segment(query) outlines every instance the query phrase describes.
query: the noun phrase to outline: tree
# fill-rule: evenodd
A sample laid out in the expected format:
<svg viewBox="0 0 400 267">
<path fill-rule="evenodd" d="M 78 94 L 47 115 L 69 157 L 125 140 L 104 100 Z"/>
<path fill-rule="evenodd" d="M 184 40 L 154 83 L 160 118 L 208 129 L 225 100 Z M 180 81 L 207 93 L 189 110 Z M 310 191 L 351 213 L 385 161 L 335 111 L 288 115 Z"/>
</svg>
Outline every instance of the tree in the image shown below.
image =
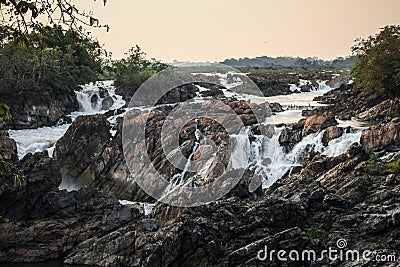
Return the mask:
<svg viewBox="0 0 400 267">
<path fill-rule="evenodd" d="M 88 83 L 96 80 L 101 69 L 102 61 L 100 47 L 99 43 L 88 38 L 81 36 L 73 30 L 64 31 L 60 26 L 46 27 L 41 28 L 39 32 L 26 34 L 31 41 L 32 46 L 25 48 L 15 46 L 10 42 L 4 41 L 0 42 L 0 95 L 5 95 L 12 94 L 16 92 L 33 91 L 38 91 L 45 90 L 56 94 L 62 90 L 75 90 L 78 85 Z"/>
<path fill-rule="evenodd" d="M 168 67 L 168 65 L 154 59 L 149 60 L 145 59 L 146 53 L 142 51 L 140 47 L 137 45 L 131 48 L 126 54 L 126 58 L 112 62 L 112 68 L 115 75 L 115 86 L 126 87 L 137 89 L 140 85 L 154 74 Z"/>
<path fill-rule="evenodd" d="M 87 36 L 87 34 L 84 30 L 83 26 L 102 27 L 109 30 L 109 26 L 100 24 L 98 19 L 90 12 L 86 12 L 78 9 L 78 7 L 70 0 L 0 0 L 0 25 L 12 32 L 14 42 L 24 46 L 29 46 L 29 40 L 27 35 L 29 32 L 36 31 L 43 27 L 42 21 L 47 19 L 47 25 L 62 25 L 79 33 Z M 107 0 L 103 0 L 103 4 L 106 5 Z"/>
<path fill-rule="evenodd" d="M 365 39 L 358 39 L 352 49 L 353 53 L 359 57 L 352 70 L 351 75 L 354 80 L 354 89 L 359 92 L 361 96 L 367 96 L 374 93 L 387 94 L 393 97 L 397 97 L 400 96 L 400 25 L 385 26 L 376 36 L 370 36 Z"/>
</svg>

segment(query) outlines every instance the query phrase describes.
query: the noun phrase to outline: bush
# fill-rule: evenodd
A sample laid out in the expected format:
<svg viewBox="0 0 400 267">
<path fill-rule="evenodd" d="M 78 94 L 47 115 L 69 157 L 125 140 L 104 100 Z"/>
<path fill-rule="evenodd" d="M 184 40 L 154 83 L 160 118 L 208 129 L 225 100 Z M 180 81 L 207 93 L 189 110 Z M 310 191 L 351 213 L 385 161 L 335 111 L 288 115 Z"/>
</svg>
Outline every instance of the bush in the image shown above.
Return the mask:
<svg viewBox="0 0 400 267">
<path fill-rule="evenodd" d="M 360 96 L 366 96 L 374 94 L 387 94 L 394 97 L 400 96 L 400 25 L 385 26 L 380 33 L 374 36 L 371 36 L 366 39 L 360 39 L 352 48 L 353 53 L 357 54 L 359 57 L 352 70 L 351 75 L 354 80 L 354 89 L 359 92 Z"/>
<path fill-rule="evenodd" d="M 371 153 L 369 160 L 366 162 L 362 162 L 362 165 L 361 165 L 364 171 L 369 174 L 375 174 L 380 172 L 381 170 L 381 169 L 378 163 L 378 158 L 375 153 Z"/>
<path fill-rule="evenodd" d="M 325 236 L 326 235 L 326 231 L 316 226 L 311 226 L 307 231 L 306 235 L 311 239 L 317 239 Z"/>
<path fill-rule="evenodd" d="M 400 160 L 396 160 L 398 161 L 391 162 L 386 164 L 386 166 L 388 169 L 390 173 L 395 174 L 399 174 L 400 172 Z"/>
</svg>

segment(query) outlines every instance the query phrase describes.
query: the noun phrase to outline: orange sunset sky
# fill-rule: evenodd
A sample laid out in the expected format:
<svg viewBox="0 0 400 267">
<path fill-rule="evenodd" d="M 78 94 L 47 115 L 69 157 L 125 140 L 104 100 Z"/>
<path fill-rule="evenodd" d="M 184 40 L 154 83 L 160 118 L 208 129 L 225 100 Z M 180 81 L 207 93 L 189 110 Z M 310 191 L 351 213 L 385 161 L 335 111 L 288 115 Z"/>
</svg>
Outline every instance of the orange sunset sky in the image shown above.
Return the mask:
<svg viewBox="0 0 400 267">
<path fill-rule="evenodd" d="M 151 57 L 170 62 L 174 60 L 188 61 L 219 61 L 227 58 L 252 57 L 265 55 L 272 56 L 298 56 L 302 57 L 315 56 L 325 59 L 330 59 L 351 54 L 350 48 L 357 37 L 365 37 L 378 32 L 380 27 L 390 24 L 400 24 L 400 0 L 237 0 L 108 0 L 106 7 L 100 0 L 95 2 L 86 0 L 76 3 L 81 9 L 92 10 L 102 24 L 109 24 L 111 28 L 109 33 L 102 29 L 91 29 L 93 35 L 105 44 L 105 48 L 112 52 L 114 58 L 121 58 L 130 47 L 137 44 Z"/>
</svg>

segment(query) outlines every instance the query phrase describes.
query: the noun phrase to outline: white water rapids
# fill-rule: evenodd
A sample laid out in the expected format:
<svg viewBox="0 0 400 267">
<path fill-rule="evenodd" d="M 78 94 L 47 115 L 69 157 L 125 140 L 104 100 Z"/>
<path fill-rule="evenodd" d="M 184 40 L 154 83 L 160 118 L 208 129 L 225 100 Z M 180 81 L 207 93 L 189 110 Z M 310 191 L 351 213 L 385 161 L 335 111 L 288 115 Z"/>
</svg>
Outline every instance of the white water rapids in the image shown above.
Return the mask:
<svg viewBox="0 0 400 267">
<path fill-rule="evenodd" d="M 337 156 L 344 152 L 354 143 L 360 141 L 361 130 L 343 134 L 342 136 L 330 142 L 326 148 L 322 143 L 323 131 L 304 137 L 290 152 L 286 153 L 279 143 L 279 138 L 282 128 L 275 127 L 275 134 L 270 138 L 259 135 L 251 136 L 251 128 L 243 128 L 238 135 L 230 137 L 234 140 L 233 151 L 242 151 L 242 153 L 234 153 L 235 157 L 231 159 L 232 168 L 249 168 L 259 175 L 264 178 L 263 186 L 268 187 L 290 170 L 294 166 L 302 166 L 305 154 L 312 149 L 325 155 L 331 157 Z M 314 97 L 322 95 L 332 89 L 323 81 L 318 81 L 318 87 L 307 93 L 295 93 L 290 95 L 269 97 L 258 97 L 247 95 L 234 95 L 229 89 L 241 84 L 241 79 L 237 77 L 229 80 L 226 76 L 220 75 L 220 81 L 227 89 L 223 90 L 227 96 L 234 96 L 240 99 L 244 99 L 253 103 L 278 102 L 286 110 L 273 116 L 263 123 L 278 124 L 296 122 L 302 118 L 301 109 L 314 107 L 321 105 L 313 101 Z M 80 107 L 79 111 L 69 114 L 73 121 L 78 115 L 90 115 L 120 109 L 126 104 L 122 97 L 115 94 L 115 88 L 112 81 L 107 81 L 83 86 L 81 91 L 75 91 Z M 20 159 L 28 153 L 40 152 L 47 149 L 51 156 L 57 141 L 63 135 L 71 124 L 64 124 L 56 126 L 27 130 L 9 131 L 10 137 L 16 140 L 18 149 L 18 155 Z M 190 162 L 199 144 L 198 138 L 196 138 L 195 146 L 183 171 L 172 178 L 169 191 L 184 183 L 190 166 Z M 204 178 L 212 162 L 211 160 L 199 174 Z M 111 97 L 113 101 L 111 106 L 103 107 L 106 96 Z M 115 123 L 116 116 L 108 118 L 111 123 Z M 291 85 L 292 90 L 298 90 L 297 85 Z M 308 83 L 304 79 L 301 83 Z M 208 89 L 199 88 L 203 91 Z"/>
<path fill-rule="evenodd" d="M 125 102 L 121 96 L 115 94 L 115 88 L 113 85 L 113 81 L 103 81 L 82 86 L 82 90 L 75 91 L 79 105 L 79 110 L 69 115 L 73 121 L 80 115 L 86 115 L 101 114 L 111 110 L 116 110 L 122 108 L 125 104 Z M 10 137 L 16 140 L 19 158 L 22 159 L 26 154 L 44 151 L 44 150 L 48 150 L 50 156 L 52 156 L 55 144 L 65 133 L 70 125 L 71 124 L 63 124 L 52 127 L 44 127 L 35 129 L 21 130 L 9 130 Z M 113 104 L 106 109 L 103 109 L 103 102 L 107 95 L 112 98 Z M 114 122 L 113 118 L 109 118 L 110 122 Z M 101 97 L 101 91 L 106 96 Z"/>
</svg>

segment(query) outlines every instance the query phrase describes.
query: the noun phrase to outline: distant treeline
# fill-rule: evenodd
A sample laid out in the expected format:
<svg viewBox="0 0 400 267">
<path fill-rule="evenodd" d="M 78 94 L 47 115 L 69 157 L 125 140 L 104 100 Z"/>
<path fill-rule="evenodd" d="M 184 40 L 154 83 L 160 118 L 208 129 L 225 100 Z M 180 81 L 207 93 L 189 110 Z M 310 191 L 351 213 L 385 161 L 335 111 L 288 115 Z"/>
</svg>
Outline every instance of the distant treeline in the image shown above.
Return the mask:
<svg viewBox="0 0 400 267">
<path fill-rule="evenodd" d="M 278 57 L 274 58 L 265 56 L 253 58 L 241 58 L 237 59 L 231 58 L 232 59 L 227 59 L 221 63 L 234 67 L 245 68 L 292 68 L 315 69 L 325 69 L 329 68 L 336 69 L 351 69 L 357 60 L 357 56 L 341 57 L 337 58 L 333 60 L 325 60 L 319 59 L 315 57 L 304 58 L 294 57 Z"/>
</svg>

